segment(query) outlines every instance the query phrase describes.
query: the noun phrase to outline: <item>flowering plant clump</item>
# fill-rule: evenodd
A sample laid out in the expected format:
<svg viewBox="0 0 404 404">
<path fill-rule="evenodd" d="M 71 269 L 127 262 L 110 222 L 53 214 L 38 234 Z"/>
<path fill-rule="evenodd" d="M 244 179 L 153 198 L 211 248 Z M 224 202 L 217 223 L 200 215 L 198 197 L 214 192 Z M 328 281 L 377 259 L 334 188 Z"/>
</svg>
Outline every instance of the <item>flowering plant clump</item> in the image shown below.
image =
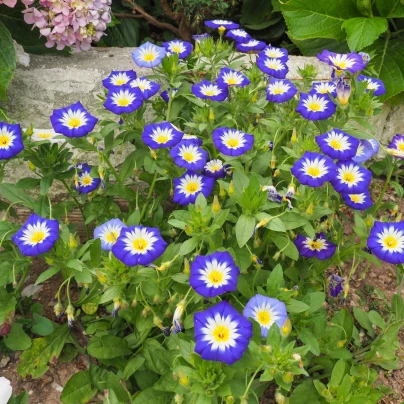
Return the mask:
<svg viewBox="0 0 404 404">
<path fill-rule="evenodd" d="M 55 110 L 50 119 L 53 130 L 23 129 L 13 122 L 0 123 L 0 169 L 15 159 L 26 162 L 35 176 L 0 185 L 5 215 L 0 225 L 1 261 L 0 332 L 8 349 L 23 350 L 18 367 L 21 376 L 41 377 L 61 354 L 65 360 L 86 352 L 92 359 L 88 368 L 72 376 L 60 397 L 64 404 L 88 403 L 99 391 L 105 395 L 105 403 L 257 403 L 267 388 L 274 385 L 276 403 L 303 403 L 309 396 L 313 402 L 376 403 L 390 391 L 377 383 L 377 369 L 397 370 L 398 333 L 404 321 L 404 301 L 398 292 L 385 311 L 368 310 L 363 302 L 351 300 L 351 280 L 388 263 L 396 266 L 400 286 L 404 261 L 404 223 L 396 205 L 383 199 L 390 183 L 399 194 L 403 188 L 391 177 L 399 175 L 404 159 L 404 136 L 396 135 L 387 146 L 379 143 L 367 118 L 379 112 L 383 82 L 368 75 L 366 55 L 320 52 L 319 59 L 332 67 L 329 80 L 318 83 L 313 65 L 299 68 L 300 77 L 287 77 L 290 68 L 287 50 L 257 42 L 231 21 L 213 20 L 205 24 L 220 33 L 217 41 L 211 35 L 198 36 L 193 44 L 174 39 L 161 47 L 148 42 L 131 53 L 136 65 L 150 68 L 150 75 L 138 78 L 134 71 L 114 71 L 102 81 L 106 91 L 101 101 L 111 118 L 98 121 L 80 102 Z M 44 258 L 49 267 L 38 276 L 37 285 L 59 276 L 54 319 L 48 320 L 36 311 L 33 320 L 16 317 L 17 301 L 34 257 Z M 69 212 L 78 208 L 87 234 L 80 241 L 77 227 L 69 221 Z M 25 224 L 7 220 L 19 204 L 32 211 Z M 60 184 L 66 191 L 69 199 L 54 203 L 50 191 Z M 383 189 L 379 190 L 372 174 L 387 172 Z M 370 159 L 381 147 L 388 157 L 375 164 Z M 111 156 L 125 156 L 121 164 L 112 163 Z"/>
</svg>

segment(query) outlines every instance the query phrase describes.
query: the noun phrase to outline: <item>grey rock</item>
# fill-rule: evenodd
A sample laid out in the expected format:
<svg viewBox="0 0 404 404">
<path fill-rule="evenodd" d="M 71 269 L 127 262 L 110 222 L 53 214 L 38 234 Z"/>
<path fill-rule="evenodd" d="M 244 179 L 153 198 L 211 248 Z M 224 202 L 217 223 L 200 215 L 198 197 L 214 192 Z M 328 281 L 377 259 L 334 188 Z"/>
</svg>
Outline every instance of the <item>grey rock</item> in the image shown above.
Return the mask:
<svg viewBox="0 0 404 404">
<path fill-rule="evenodd" d="M 42 285 L 38 285 L 30 284 L 23 289 L 21 293 L 22 297 L 35 297 L 39 294 L 43 287 Z"/>
</svg>

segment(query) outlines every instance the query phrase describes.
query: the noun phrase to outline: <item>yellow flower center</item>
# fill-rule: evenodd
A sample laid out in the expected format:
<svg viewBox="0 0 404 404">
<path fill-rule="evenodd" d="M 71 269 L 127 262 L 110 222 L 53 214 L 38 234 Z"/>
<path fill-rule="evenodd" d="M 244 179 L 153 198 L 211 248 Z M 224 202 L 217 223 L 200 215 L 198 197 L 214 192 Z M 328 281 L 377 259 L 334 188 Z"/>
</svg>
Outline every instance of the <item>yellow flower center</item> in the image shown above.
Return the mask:
<svg viewBox="0 0 404 404">
<path fill-rule="evenodd" d="M 217 326 L 213 332 L 213 337 L 215 338 L 216 342 L 227 342 L 230 336 L 230 331 L 226 326 L 220 325 L 218 326 Z"/>
<path fill-rule="evenodd" d="M 272 63 L 271 62 L 268 66 L 269 69 L 279 70 L 279 68 L 278 64 Z"/>
<path fill-rule="evenodd" d="M 111 232 L 106 235 L 107 242 L 108 241 L 110 243 L 114 243 L 116 242 L 118 237 L 118 233 L 114 231 Z"/>
<path fill-rule="evenodd" d="M 238 146 L 239 144 L 239 140 L 235 138 L 233 138 L 228 140 L 227 141 L 227 145 L 229 148 L 233 148 Z"/>
<path fill-rule="evenodd" d="M 308 107 L 309 110 L 316 112 L 321 110 L 321 107 L 319 103 L 313 102 L 309 104 Z"/>
<path fill-rule="evenodd" d="M 230 78 L 227 80 L 227 84 L 229 85 L 233 85 L 237 84 L 237 80 L 234 78 Z"/>
<path fill-rule="evenodd" d="M 208 96 L 215 96 L 216 94 L 217 93 L 213 90 L 210 90 L 206 91 L 205 95 Z"/>
<path fill-rule="evenodd" d="M 398 143 L 398 149 L 403 152 L 404 152 L 404 143 L 400 143 L 399 145 Z"/>
<path fill-rule="evenodd" d="M 220 26 L 218 29 L 218 31 L 222 33 L 223 32 L 227 29 L 223 26 Z"/>
<path fill-rule="evenodd" d="M 38 137 L 44 139 L 48 139 L 52 137 L 52 134 L 50 133 L 40 133 L 39 132 Z"/>
<path fill-rule="evenodd" d="M 216 270 L 213 270 L 208 276 L 209 280 L 214 284 L 218 284 L 222 282 L 223 280 L 223 274 L 220 272 Z"/>
<path fill-rule="evenodd" d="M 271 52 L 268 54 L 270 58 L 277 58 L 278 56 L 279 55 L 275 52 Z"/>
<path fill-rule="evenodd" d="M 324 94 L 329 92 L 325 89 L 321 89 L 320 91 L 319 89 L 319 93 Z"/>
<path fill-rule="evenodd" d="M 45 236 L 44 232 L 40 231 L 36 231 L 32 236 L 31 241 L 35 243 L 38 243 L 44 240 Z"/>
<path fill-rule="evenodd" d="M 333 139 L 335 140 L 331 140 L 329 144 L 333 149 L 337 150 L 341 150 L 342 146 L 340 141 Z"/>
<path fill-rule="evenodd" d="M 189 182 L 186 186 L 186 191 L 190 193 L 195 193 L 199 188 L 198 183 L 194 182 Z"/>
<path fill-rule="evenodd" d="M 282 89 L 275 89 L 274 92 L 274 94 L 283 94 L 284 92 L 284 90 Z"/>
<path fill-rule="evenodd" d="M 176 45 L 178 46 L 173 46 L 172 49 L 173 52 L 177 53 L 181 53 L 182 50 L 180 46 Z"/>
<path fill-rule="evenodd" d="M 117 103 L 119 106 L 124 107 L 125 107 L 129 105 L 129 100 L 126 98 L 122 98 L 118 100 Z"/>
<path fill-rule="evenodd" d="M 69 126 L 73 128 L 77 128 L 77 127 L 81 126 L 81 122 L 80 119 L 76 118 L 71 118 L 68 124 L 69 124 Z"/>
<path fill-rule="evenodd" d="M 314 177 L 318 177 L 321 173 L 319 168 L 315 167 L 310 167 L 307 172 L 310 176 Z"/>
<path fill-rule="evenodd" d="M 119 86 L 123 85 L 127 83 L 127 80 L 125 79 L 118 79 L 115 83 L 115 85 Z"/>
<path fill-rule="evenodd" d="M 393 249 L 397 247 L 398 243 L 398 241 L 396 237 L 389 235 L 391 236 L 386 237 L 384 240 L 385 247 L 389 249 Z"/>
<path fill-rule="evenodd" d="M 313 250 L 319 250 L 317 251 L 321 250 L 321 248 L 323 244 L 321 241 L 310 241 L 308 244 L 310 249 Z"/>
<path fill-rule="evenodd" d="M 257 318 L 258 322 L 262 325 L 267 325 L 270 323 L 271 319 L 271 317 L 268 311 L 259 311 L 257 314 Z"/>
<path fill-rule="evenodd" d="M 167 135 L 159 135 L 156 140 L 158 144 L 159 143 L 162 144 L 167 142 L 169 140 Z"/>
<path fill-rule="evenodd" d="M 144 56 L 144 60 L 147 61 L 154 61 L 155 59 L 155 55 L 151 53 L 146 54 Z"/>
<path fill-rule="evenodd" d="M 141 238 L 139 238 L 133 241 L 133 246 L 135 250 L 139 251 L 143 251 L 148 247 L 148 243 L 145 239 Z"/>
<path fill-rule="evenodd" d="M 222 168 L 218 165 L 215 165 L 211 167 L 211 171 L 218 171 Z"/>
<path fill-rule="evenodd" d="M 145 90 L 146 88 L 147 87 L 143 84 L 141 84 L 138 86 L 141 90 Z"/>
<path fill-rule="evenodd" d="M 343 177 L 343 181 L 348 182 L 346 183 L 351 183 L 355 181 L 355 176 L 351 173 L 344 173 Z"/>
<path fill-rule="evenodd" d="M 85 186 L 91 185 L 92 182 L 92 178 L 89 176 L 85 176 L 87 177 L 83 177 L 81 181 L 82 185 Z"/>
<path fill-rule="evenodd" d="M 334 62 L 334 65 L 340 68 L 341 69 L 345 69 L 346 67 L 346 63 L 345 61 L 341 61 L 339 62 Z"/>
<path fill-rule="evenodd" d="M 193 153 L 187 152 L 185 154 L 184 152 L 183 159 L 186 160 L 188 162 L 192 162 L 194 161 L 194 157 L 195 157 Z"/>
<path fill-rule="evenodd" d="M 356 203 L 359 203 L 360 201 L 360 199 L 359 195 L 350 195 L 351 202 L 352 201 Z"/>
<path fill-rule="evenodd" d="M 11 140 L 9 136 L 7 135 L 1 135 L 0 138 L 0 146 L 4 146 L 2 147 L 8 146 Z"/>
</svg>

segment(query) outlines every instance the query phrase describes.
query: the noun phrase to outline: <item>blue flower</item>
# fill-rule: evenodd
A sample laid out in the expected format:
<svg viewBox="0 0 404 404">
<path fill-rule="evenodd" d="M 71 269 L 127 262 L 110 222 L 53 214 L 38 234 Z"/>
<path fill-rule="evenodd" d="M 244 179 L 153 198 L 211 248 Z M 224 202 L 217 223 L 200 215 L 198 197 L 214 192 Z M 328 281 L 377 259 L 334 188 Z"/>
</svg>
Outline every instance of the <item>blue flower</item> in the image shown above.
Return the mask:
<svg viewBox="0 0 404 404">
<path fill-rule="evenodd" d="M 195 203 L 197 197 L 201 192 L 206 198 L 210 195 L 213 189 L 215 180 L 214 178 L 210 178 L 191 171 L 188 171 L 180 177 L 173 180 L 174 186 L 174 193 L 173 202 L 177 203 L 181 205 L 186 205 Z"/>
<path fill-rule="evenodd" d="M 168 90 L 164 90 L 160 95 L 167 104 L 169 101 L 169 94 Z M 177 88 L 175 88 L 171 90 L 173 99 L 174 99 L 175 95 L 178 91 L 179 89 Z"/>
<path fill-rule="evenodd" d="M 288 80 L 280 80 L 271 78 L 266 92 L 266 100 L 273 102 L 282 103 L 287 101 L 294 97 L 297 92 L 297 88 Z"/>
<path fill-rule="evenodd" d="M 272 59 L 279 59 L 283 61 L 283 62 L 287 62 L 288 58 L 288 52 L 286 49 L 282 48 L 277 48 L 272 46 L 268 46 L 260 52 L 259 57 L 266 57 Z"/>
<path fill-rule="evenodd" d="M 183 140 L 171 149 L 169 154 L 173 158 L 176 165 L 193 171 L 201 170 L 204 166 L 208 158 L 208 153 L 199 146 L 195 144 L 192 140 L 190 141 Z"/>
<path fill-rule="evenodd" d="M 258 51 L 263 49 L 266 47 L 266 43 L 262 41 L 260 41 L 253 39 L 251 39 L 245 42 L 240 42 L 236 44 L 236 50 L 243 52 Z"/>
<path fill-rule="evenodd" d="M 386 93 L 386 90 L 383 81 L 379 79 L 373 78 L 363 75 L 358 75 L 357 80 L 360 81 L 364 81 L 368 84 L 367 85 L 366 91 L 373 91 L 373 95 L 378 96 L 382 95 Z"/>
<path fill-rule="evenodd" d="M 247 32 L 242 29 L 233 29 L 229 31 L 228 31 L 225 36 L 228 38 L 235 40 L 237 42 L 243 42 L 247 40 L 251 39 L 251 37 Z"/>
<path fill-rule="evenodd" d="M 324 62 L 331 66 L 338 72 L 347 71 L 353 74 L 365 68 L 366 64 L 363 60 L 362 56 L 354 52 L 347 54 L 339 54 L 325 50 L 316 56 L 320 61 Z"/>
<path fill-rule="evenodd" d="M 184 134 L 182 138 L 182 140 L 185 140 L 193 143 L 198 146 L 201 146 L 203 144 L 203 140 L 195 135 Z"/>
<path fill-rule="evenodd" d="M 359 210 L 365 210 L 372 206 L 372 201 L 370 195 L 370 194 L 367 190 L 363 190 L 365 191 L 359 193 L 353 194 L 348 194 L 342 193 L 341 195 L 346 204 L 354 209 Z"/>
<path fill-rule="evenodd" d="M 315 120 L 320 120 L 327 119 L 335 113 L 336 109 L 336 104 L 332 102 L 328 95 L 329 94 L 300 93 L 300 98 L 299 103 L 296 109 L 297 113 L 298 112 L 306 119 L 314 121 Z"/>
<path fill-rule="evenodd" d="M 206 163 L 203 170 L 202 174 L 206 175 L 205 176 L 217 179 L 220 178 L 224 178 L 226 175 L 225 166 L 224 168 L 223 162 L 219 159 L 213 159 Z"/>
<path fill-rule="evenodd" d="M 128 84 L 133 80 L 136 79 L 136 74 L 133 70 L 130 70 L 126 71 L 111 71 L 110 75 L 102 81 L 104 87 L 108 89 L 111 89 L 117 87 L 124 86 Z"/>
<path fill-rule="evenodd" d="M 192 51 L 192 44 L 189 42 L 184 41 L 180 40 L 174 40 L 167 42 L 163 42 L 162 44 L 165 48 L 167 52 L 172 53 L 176 53 L 180 59 L 184 59 L 189 56 L 189 55 Z"/>
<path fill-rule="evenodd" d="M 11 239 L 18 247 L 23 255 L 28 256 L 36 256 L 40 254 L 48 252 L 53 247 L 57 240 L 59 235 L 59 224 L 57 220 L 47 219 L 39 216 L 35 214 L 31 214 L 27 220 L 19 230 L 13 235 Z"/>
<path fill-rule="evenodd" d="M 334 82 L 330 81 L 331 82 L 323 82 L 313 83 L 312 89 L 311 93 L 312 92 L 319 94 L 329 94 L 333 96 L 335 98 L 337 94 L 336 91 L 336 85 Z"/>
<path fill-rule="evenodd" d="M 385 222 L 375 221 L 373 227 L 370 232 L 367 242 L 367 246 L 375 256 L 384 261 L 395 265 L 404 263 L 404 221 L 398 222 Z"/>
<path fill-rule="evenodd" d="M 275 323 L 278 325 L 279 329 L 281 329 L 287 318 L 287 312 L 285 304 L 280 300 L 257 294 L 248 301 L 244 309 L 243 314 L 246 318 L 251 318 L 259 323 L 261 327 L 261 333 L 262 337 L 266 337 L 271 326 Z"/>
<path fill-rule="evenodd" d="M 337 163 L 337 169 L 330 181 L 337 192 L 353 194 L 363 193 L 362 192 L 367 189 L 371 181 L 372 175 L 370 171 L 364 168 L 352 161 L 342 161 Z"/>
<path fill-rule="evenodd" d="M 94 238 L 97 239 L 98 237 L 101 241 L 101 245 L 103 250 L 110 251 L 120 235 L 122 228 L 128 227 L 119 219 L 112 219 L 107 222 L 95 228 L 94 233 Z"/>
<path fill-rule="evenodd" d="M 345 79 L 341 77 L 338 81 L 337 83 L 336 90 L 337 97 L 336 97 L 340 104 L 343 108 L 349 103 L 349 99 L 351 95 L 352 88 L 350 82 L 350 80 L 345 80 Z"/>
<path fill-rule="evenodd" d="M 159 90 L 161 85 L 157 83 L 150 80 L 146 77 L 142 77 L 134 80 L 129 83 L 130 88 L 138 88 L 141 92 L 144 99 L 146 100 L 150 98 L 156 94 Z"/>
<path fill-rule="evenodd" d="M 392 139 L 392 140 L 388 146 L 389 150 L 393 156 L 399 158 L 404 159 L 404 136 L 400 134 L 396 134 Z"/>
<path fill-rule="evenodd" d="M 216 83 L 212 83 L 206 80 L 202 80 L 200 83 L 192 85 L 191 89 L 193 94 L 198 97 L 204 99 L 209 99 L 215 101 L 224 101 L 228 96 L 228 86 L 220 86 Z"/>
<path fill-rule="evenodd" d="M 92 168 L 92 167 L 87 164 L 81 164 L 75 167 L 78 169 L 78 179 L 75 188 L 78 192 L 82 194 L 86 194 L 91 192 L 98 188 L 101 182 L 100 178 L 96 178 L 92 177 L 90 173 Z"/>
<path fill-rule="evenodd" d="M 320 187 L 327 181 L 331 180 L 335 174 L 336 167 L 333 161 L 329 157 L 313 152 L 305 152 L 303 156 L 297 161 L 296 161 L 291 170 L 292 174 L 298 179 L 301 184 L 313 187 Z"/>
<path fill-rule="evenodd" d="M 130 227 L 122 228 L 120 235 L 112 248 L 112 253 L 127 266 L 132 266 L 141 265 L 145 266 L 150 264 L 164 253 L 167 246 L 167 244 L 161 236 L 159 228 L 152 228 L 141 226 L 132 226 Z"/>
<path fill-rule="evenodd" d="M 333 274 L 328 277 L 327 282 L 329 288 L 329 292 L 332 297 L 336 298 L 342 292 L 344 284 L 344 279 L 337 275 Z"/>
<path fill-rule="evenodd" d="M 227 86 L 233 86 L 244 87 L 250 83 L 249 79 L 246 76 L 239 72 L 228 68 L 229 67 L 225 67 L 220 70 L 217 80 L 217 84 L 224 87 Z"/>
<path fill-rule="evenodd" d="M 133 112 L 141 107 L 144 99 L 141 91 L 137 88 L 118 88 L 114 89 L 111 89 L 108 93 L 104 106 L 106 109 L 116 114 L 130 113 Z"/>
<path fill-rule="evenodd" d="M 0 122 L 0 160 L 8 159 L 15 156 L 23 150 L 24 146 L 22 136 L 21 128 L 19 124 L 9 124 L 4 122 Z"/>
<path fill-rule="evenodd" d="M 239 24 L 237 24 L 231 21 L 226 20 L 216 19 L 217 20 L 213 20 L 205 21 L 205 26 L 206 26 L 213 29 L 220 29 L 218 28 L 224 29 L 222 28 L 230 30 L 239 28 Z"/>
<path fill-rule="evenodd" d="M 202 358 L 206 360 L 223 362 L 230 365 L 239 360 L 247 349 L 250 340 L 252 336 L 252 326 L 251 322 L 241 315 L 226 301 L 222 301 L 204 311 L 195 313 L 194 318 L 194 336 L 196 344 L 195 350 Z"/>
<path fill-rule="evenodd" d="M 373 155 L 377 153 L 380 147 L 379 142 L 374 139 L 362 139 L 364 140 L 360 140 L 360 142 L 356 155 L 351 159 L 357 163 L 362 163 L 370 159 Z"/>
<path fill-rule="evenodd" d="M 356 155 L 360 142 L 359 140 L 338 129 L 334 129 L 326 133 L 318 136 L 317 135 L 315 139 L 321 150 L 325 154 L 332 158 L 332 159 L 347 160 L 352 158 Z"/>
<path fill-rule="evenodd" d="M 213 144 L 222 154 L 235 157 L 235 156 L 239 156 L 252 149 L 254 142 L 254 136 L 250 134 L 247 134 L 236 129 L 224 127 L 215 129 L 212 133 Z"/>
<path fill-rule="evenodd" d="M 192 35 L 192 39 L 195 41 L 201 41 L 210 37 L 210 34 L 206 33 L 202 33 L 204 34 L 200 34 Z"/>
<path fill-rule="evenodd" d="M 67 107 L 54 110 L 50 118 L 50 120 L 54 130 L 58 133 L 70 138 L 83 137 L 92 131 L 98 121 L 98 119 L 90 114 L 87 111 L 80 102 L 78 102 Z"/>
<path fill-rule="evenodd" d="M 235 291 L 237 287 L 238 278 L 240 271 L 229 252 L 217 252 L 206 256 L 197 256 L 194 262 L 191 263 L 189 283 L 197 293 L 202 296 L 210 298 L 229 292 Z"/>
<path fill-rule="evenodd" d="M 180 142 L 183 137 L 183 132 L 178 130 L 169 122 L 163 122 L 159 123 L 155 123 L 149 124 L 145 126 L 142 135 L 142 139 L 144 143 L 148 146 L 153 149 L 172 147 L 176 145 Z"/>
<path fill-rule="evenodd" d="M 294 243 L 298 250 L 300 255 L 301 256 L 309 258 L 315 257 L 320 260 L 324 260 L 333 256 L 336 250 L 336 245 L 326 239 L 324 233 L 319 233 L 313 238 L 312 238 L 298 234 L 296 239 Z"/>
<path fill-rule="evenodd" d="M 143 67 L 152 68 L 158 66 L 166 55 L 166 51 L 164 47 L 160 47 L 153 44 L 149 42 L 146 42 L 132 52 L 132 57 L 134 61 L 139 67 Z"/>
<path fill-rule="evenodd" d="M 259 56 L 257 59 L 257 65 L 260 70 L 265 73 L 275 78 L 281 79 L 285 78 L 289 70 L 285 60 L 278 58 L 279 59 L 274 58 L 270 58 L 265 56 Z"/>
</svg>

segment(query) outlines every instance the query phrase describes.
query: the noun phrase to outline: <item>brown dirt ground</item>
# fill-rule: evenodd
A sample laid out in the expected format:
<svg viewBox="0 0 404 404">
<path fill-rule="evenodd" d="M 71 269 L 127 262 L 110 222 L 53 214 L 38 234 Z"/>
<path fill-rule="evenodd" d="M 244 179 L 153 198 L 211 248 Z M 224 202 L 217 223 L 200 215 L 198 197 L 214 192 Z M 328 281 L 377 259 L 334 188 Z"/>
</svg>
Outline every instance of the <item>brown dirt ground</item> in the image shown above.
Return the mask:
<svg viewBox="0 0 404 404">
<path fill-rule="evenodd" d="M 69 363 L 58 363 L 51 365 L 49 371 L 42 377 L 38 379 L 22 379 L 18 374 L 16 369 L 20 352 L 16 352 L 0 358 L 0 375 L 9 379 L 13 386 L 15 395 L 25 390 L 29 392 L 29 404 L 61 404 L 60 393 L 63 387 L 72 375 L 88 367 L 89 362 L 86 356 L 80 355 Z M 377 290 L 381 291 L 390 299 L 397 289 L 395 269 L 394 265 L 384 263 L 382 268 L 372 264 L 368 270 L 366 276 L 362 279 L 365 268 L 360 266 L 350 283 L 351 305 L 356 305 L 359 300 L 367 299 L 367 305 L 383 304 L 383 299 L 377 294 Z M 393 395 L 380 401 L 384 404 L 402 404 L 404 400 L 404 367 L 395 371 L 389 371 L 380 370 L 378 382 L 389 387 L 394 391 Z M 35 300 L 43 305 L 45 316 L 54 320 L 53 307 L 55 303 L 54 297 L 59 283 L 57 279 L 53 279 L 45 282 L 43 288 Z M 39 260 L 35 260 L 25 284 L 28 285 L 34 283 L 39 274 L 46 268 L 46 264 Z M 261 399 L 259 404 L 274 404 L 275 388 L 269 388 Z M 389 190 L 384 200 L 394 200 L 394 191 Z M 399 203 L 399 212 L 404 213 L 404 199 Z M 404 332 L 400 332 L 400 340 L 404 347 Z M 352 228 L 346 228 L 346 234 L 350 233 Z M 374 194 L 379 193 L 376 185 Z M 103 401 L 102 397 L 98 396 L 99 401 Z"/>
</svg>

